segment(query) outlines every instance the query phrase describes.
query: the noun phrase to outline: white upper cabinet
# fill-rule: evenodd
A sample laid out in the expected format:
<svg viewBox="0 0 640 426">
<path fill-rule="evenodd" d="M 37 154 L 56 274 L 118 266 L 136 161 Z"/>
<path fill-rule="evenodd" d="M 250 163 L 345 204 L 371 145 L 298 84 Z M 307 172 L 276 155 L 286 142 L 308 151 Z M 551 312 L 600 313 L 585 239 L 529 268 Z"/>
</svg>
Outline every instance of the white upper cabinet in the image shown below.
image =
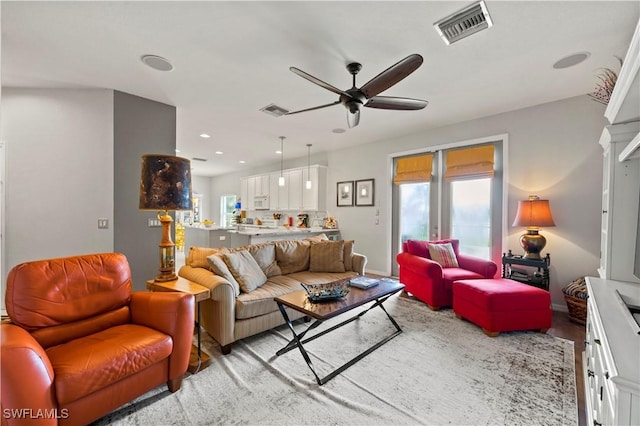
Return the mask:
<svg viewBox="0 0 640 426">
<path fill-rule="evenodd" d="M 257 175 L 241 179 L 241 190 L 242 208 L 246 210 L 254 210 L 254 196 L 267 195 L 269 200 L 269 209 L 284 211 L 288 210 L 301 211 L 307 211 L 326 210 L 326 190 L 327 170 L 326 166 L 313 165 L 312 166 L 286 170 L 263 175 Z M 279 179 L 281 175 L 285 178 L 285 186 L 279 186 Z M 311 189 L 306 189 L 306 183 L 310 175 Z"/>
</svg>

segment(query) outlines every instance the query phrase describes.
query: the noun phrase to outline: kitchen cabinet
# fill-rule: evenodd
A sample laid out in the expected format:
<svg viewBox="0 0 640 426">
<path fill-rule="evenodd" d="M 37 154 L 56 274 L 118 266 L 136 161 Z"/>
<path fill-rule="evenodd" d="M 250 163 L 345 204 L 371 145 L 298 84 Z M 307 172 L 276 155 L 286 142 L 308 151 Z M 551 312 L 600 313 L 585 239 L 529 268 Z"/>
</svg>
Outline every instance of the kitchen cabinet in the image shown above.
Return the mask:
<svg viewBox="0 0 640 426">
<path fill-rule="evenodd" d="M 326 210 L 326 190 L 327 170 L 325 166 L 314 165 L 312 166 L 285 170 L 281 171 L 285 181 L 285 186 L 279 186 L 280 171 L 262 175 L 253 176 L 241 179 L 241 190 L 242 208 L 246 210 L 255 210 L 254 200 L 255 196 L 267 195 L 269 200 L 269 209 L 276 211 L 309 211 Z M 306 182 L 309 176 L 312 183 L 310 190 L 306 188 Z"/>
</svg>

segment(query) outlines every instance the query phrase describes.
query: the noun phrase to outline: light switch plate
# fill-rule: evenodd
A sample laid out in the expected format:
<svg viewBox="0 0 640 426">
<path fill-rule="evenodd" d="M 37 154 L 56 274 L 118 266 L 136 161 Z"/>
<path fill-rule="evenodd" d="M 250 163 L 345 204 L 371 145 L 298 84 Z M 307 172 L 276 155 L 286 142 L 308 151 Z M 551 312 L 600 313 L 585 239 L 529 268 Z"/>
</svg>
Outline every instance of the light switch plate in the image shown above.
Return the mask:
<svg viewBox="0 0 640 426">
<path fill-rule="evenodd" d="M 106 218 L 99 218 L 98 221 L 98 229 L 108 229 L 109 227 L 109 220 Z"/>
</svg>

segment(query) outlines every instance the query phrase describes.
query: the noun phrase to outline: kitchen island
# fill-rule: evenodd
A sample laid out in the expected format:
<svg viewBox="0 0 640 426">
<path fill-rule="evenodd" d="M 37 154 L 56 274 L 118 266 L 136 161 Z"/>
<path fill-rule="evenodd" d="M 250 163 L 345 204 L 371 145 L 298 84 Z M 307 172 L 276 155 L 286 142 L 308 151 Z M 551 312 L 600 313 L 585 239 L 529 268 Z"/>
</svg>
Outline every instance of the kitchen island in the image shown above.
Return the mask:
<svg viewBox="0 0 640 426">
<path fill-rule="evenodd" d="M 285 226 L 276 227 L 272 227 L 253 225 L 241 225 L 238 227 L 231 228 L 209 227 L 201 227 L 185 226 L 185 247 L 188 248 L 193 246 L 202 247 L 237 247 L 257 243 L 280 240 L 302 239 L 317 235 L 324 233 L 331 239 L 341 239 L 339 229 L 283 227 Z"/>
</svg>

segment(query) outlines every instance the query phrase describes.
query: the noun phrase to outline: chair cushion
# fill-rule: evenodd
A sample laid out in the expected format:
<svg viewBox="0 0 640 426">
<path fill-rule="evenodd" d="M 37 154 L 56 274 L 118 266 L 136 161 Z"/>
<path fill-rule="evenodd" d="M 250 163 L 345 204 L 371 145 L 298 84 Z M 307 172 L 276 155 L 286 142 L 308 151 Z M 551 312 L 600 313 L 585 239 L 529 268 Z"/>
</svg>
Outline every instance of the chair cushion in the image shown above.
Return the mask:
<svg viewBox="0 0 640 426">
<path fill-rule="evenodd" d="M 485 277 L 475 272 L 460 268 L 446 268 L 442 270 L 443 286 L 450 292 L 452 291 L 452 287 L 454 282 L 460 280 L 468 280 L 481 279 Z"/>
<path fill-rule="evenodd" d="M 55 372 L 55 391 L 59 406 L 68 404 L 80 398 L 107 387 L 167 358 L 173 350 L 173 341 L 170 336 L 150 328 L 132 324 L 128 324 L 115 327 L 47 349 L 46 351 Z"/>
<path fill-rule="evenodd" d="M 29 331 L 44 327 L 60 325 L 78 321 L 117 309 L 128 304 L 131 291 L 131 275 L 128 262 L 124 254 L 114 253 L 87 255 L 27 262 L 14 267 L 8 274 L 6 292 L 6 309 L 13 322 Z"/>
</svg>

